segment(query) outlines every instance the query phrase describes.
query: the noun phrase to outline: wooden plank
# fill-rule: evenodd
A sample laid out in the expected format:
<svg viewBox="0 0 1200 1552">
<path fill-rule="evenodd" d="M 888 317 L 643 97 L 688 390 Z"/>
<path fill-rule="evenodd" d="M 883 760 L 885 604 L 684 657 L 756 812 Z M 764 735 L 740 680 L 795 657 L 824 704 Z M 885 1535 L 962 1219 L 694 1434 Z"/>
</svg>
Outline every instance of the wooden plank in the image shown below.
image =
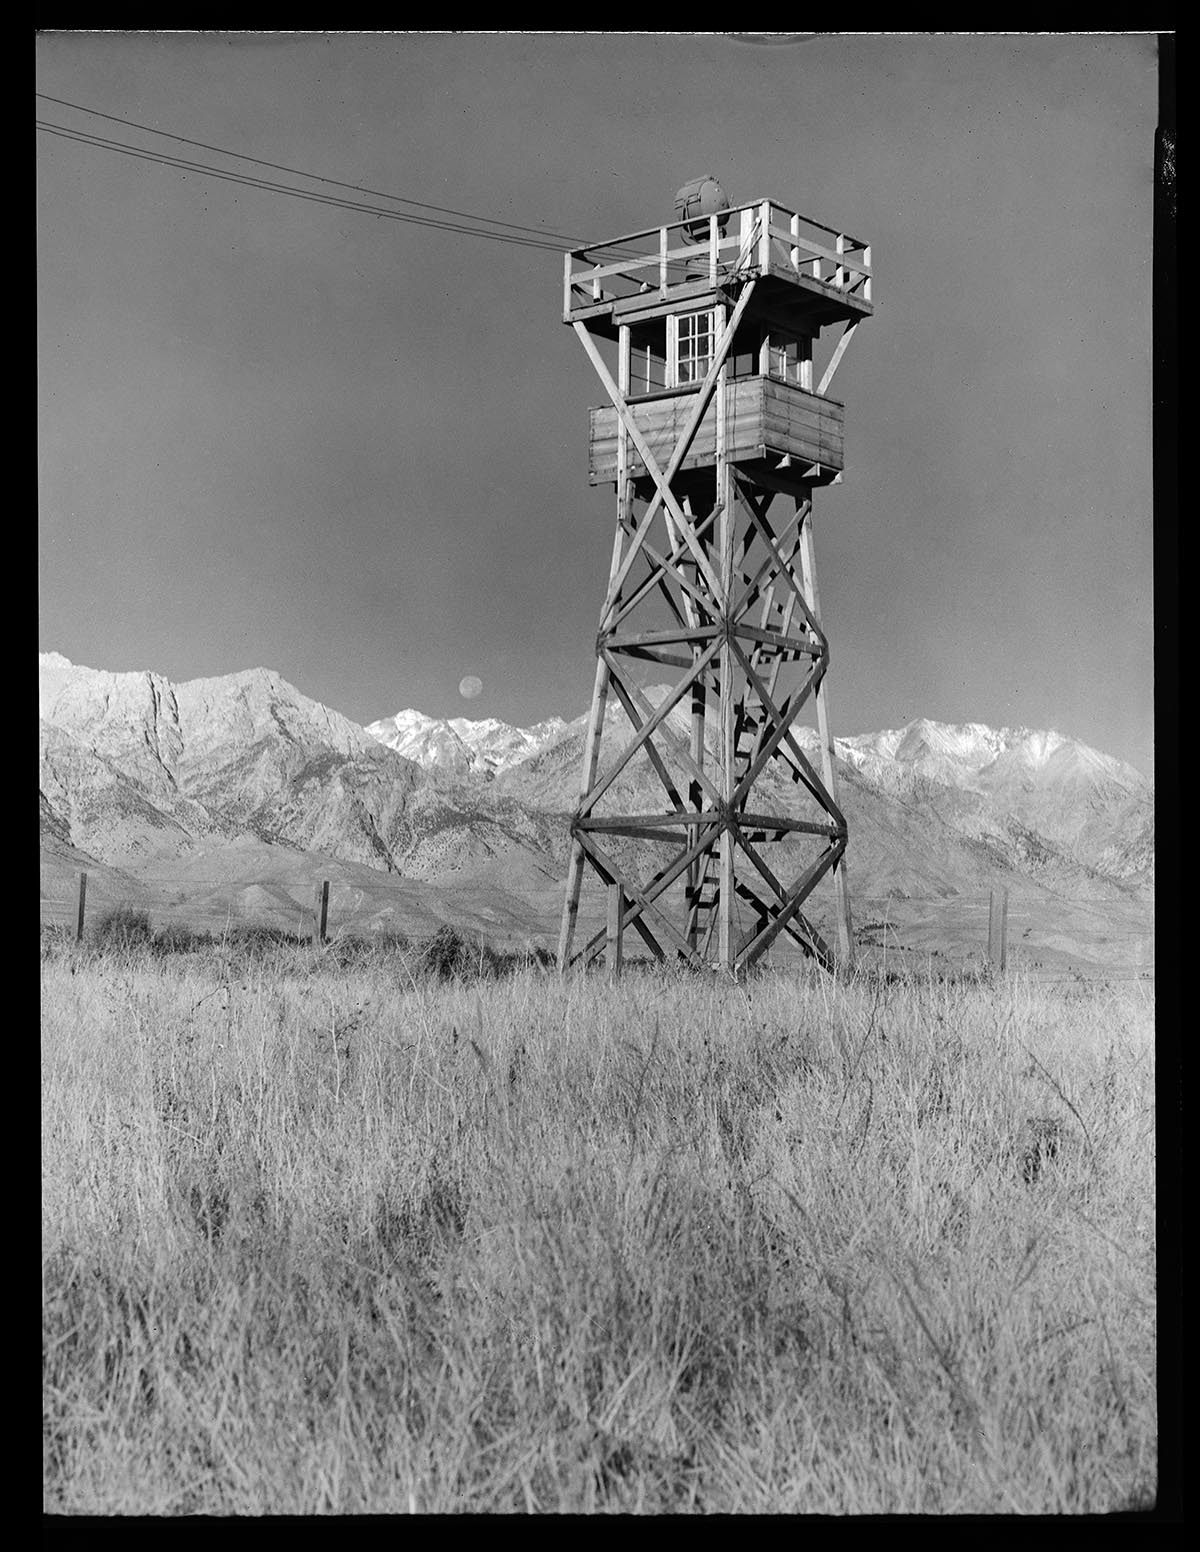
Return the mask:
<svg viewBox="0 0 1200 1552">
<path fill-rule="evenodd" d="M 621 397 L 601 356 L 581 325 L 576 330 L 611 400 L 655 481 L 655 495 L 641 521 L 616 577 L 610 585 L 605 614 L 610 610 L 630 568 L 641 540 L 646 536 L 660 503 L 665 504 L 678 524 L 708 585 L 716 592 L 715 580 L 702 549 L 692 541 L 690 526 L 670 489 L 670 483 L 689 450 L 690 442 L 715 390 L 718 377 L 740 321 L 754 293 L 756 283 L 752 280 L 744 287 L 733 314 L 714 350 L 714 358 L 694 407 L 665 472 L 661 472 L 645 444 L 638 445 L 640 436 L 627 404 Z"/>
<path fill-rule="evenodd" d="M 706 581 L 715 589 L 715 581 L 702 550 L 695 543 L 690 527 L 670 488 L 670 482 L 682 463 L 695 428 L 702 417 L 716 379 L 716 371 L 711 371 L 699 396 L 687 430 L 677 444 L 664 476 L 661 471 L 626 402 L 621 396 L 602 358 L 583 327 L 577 325 L 577 332 L 611 399 L 624 428 L 636 447 L 647 470 L 655 480 L 655 495 L 641 521 L 615 580 L 610 586 L 605 612 L 610 610 L 636 555 L 641 540 L 648 532 L 660 502 L 666 506 L 705 575 Z"/>
<path fill-rule="evenodd" d="M 618 331 L 618 387 L 623 395 L 628 396 L 631 382 L 631 332 L 628 325 L 622 324 Z"/>
<path fill-rule="evenodd" d="M 839 448 L 844 445 L 844 422 L 831 416 L 823 416 L 807 406 L 783 404 L 765 397 L 762 405 L 753 417 L 747 417 L 747 431 L 758 434 L 745 436 L 744 441 L 772 441 L 772 432 L 777 432 L 789 439 L 806 439 L 813 442 L 826 442 Z"/>
<path fill-rule="evenodd" d="M 743 657 L 743 665 L 758 698 L 773 720 L 774 729 L 739 782 L 733 798 L 735 806 L 743 803 L 762 770 L 781 744 L 786 744 L 804 783 L 821 806 L 844 828 L 845 820 L 821 782 L 811 764 L 790 733 L 790 726 L 807 700 L 810 689 L 818 677 L 821 660 L 816 660 L 799 687 L 780 709 L 757 675 Z"/>
<path fill-rule="evenodd" d="M 586 736 L 580 792 L 580 803 L 584 800 L 595 778 L 608 689 L 609 670 L 606 659 L 598 653 L 591 708 Z M 557 955 L 557 968 L 561 974 L 567 968 L 578 912 L 585 852 L 573 836 Z M 610 561 L 610 583 L 621 562 L 626 527 L 632 507 L 633 496 L 631 483 L 625 476 L 625 449 L 622 443 L 619 471 L 617 521 Z M 606 620 L 603 614 L 600 622 L 602 629 Z"/>
<path fill-rule="evenodd" d="M 772 535 L 775 544 L 771 547 L 763 546 L 767 552 L 752 575 L 745 578 L 745 590 L 735 604 L 733 614 L 740 617 L 750 603 L 755 592 L 770 574 L 766 596 L 773 600 L 780 562 L 787 563 L 787 558 L 782 555 L 783 546 L 789 542 L 792 528 L 797 524 L 794 514 L 783 529 Z M 768 490 L 764 503 L 753 508 L 754 515 L 747 529 L 747 545 L 752 534 L 760 536 L 765 525 L 766 533 L 771 533 L 766 513 L 775 493 Z M 738 480 L 739 494 L 743 494 Z M 764 627 L 769 613 L 763 619 Z M 786 618 L 791 619 L 788 611 Z"/>
<path fill-rule="evenodd" d="M 824 395 L 840 364 L 858 325 L 856 321 L 850 321 L 844 327 L 843 332 L 840 338 L 817 388 L 817 393 Z"/>
<path fill-rule="evenodd" d="M 647 720 L 639 731 L 641 737 L 647 737 L 680 703 L 683 696 L 716 658 L 721 643 L 719 639 L 710 643 L 696 659 L 693 667 L 658 708 L 653 708 L 636 684 L 622 682 L 616 664 L 609 663 L 614 671 L 614 680 L 631 700 L 638 713 Z M 675 758 L 689 776 L 698 781 L 716 803 L 721 801 L 720 793 L 708 778 L 701 767 L 693 765 L 690 756 L 677 746 L 673 751 Z M 631 721 L 637 726 L 637 721 L 632 708 L 626 702 L 623 694 L 622 702 Z M 610 780 L 617 773 L 610 771 L 605 780 Z"/>
<path fill-rule="evenodd" d="M 696 640 L 707 640 L 720 633 L 718 626 L 709 626 L 692 628 L 687 626 L 672 630 L 635 632 L 622 635 L 612 633 L 604 636 L 604 645 L 611 649 L 674 643 Z"/>
<path fill-rule="evenodd" d="M 835 845 L 821 855 L 797 880 L 787 894 L 785 902 L 772 919 L 742 950 L 741 963 L 748 966 L 757 960 L 796 913 L 828 869 L 832 866 L 841 850 Z"/>
<path fill-rule="evenodd" d="M 720 294 L 708 280 L 679 283 L 670 287 L 668 301 L 662 301 L 656 292 L 640 294 L 615 299 L 612 305 L 613 318 L 635 325 L 656 320 L 673 313 L 684 300 L 702 306 L 705 302 L 716 303 Z"/>
<path fill-rule="evenodd" d="M 661 826 L 676 826 L 687 828 L 699 822 L 712 823 L 721 817 L 716 809 L 695 810 L 687 809 L 670 814 L 666 813 L 623 815 L 608 817 L 585 816 L 577 821 L 578 828 L 590 832 L 639 834 Z M 675 844 L 681 839 L 680 835 L 669 830 L 663 830 L 662 836 Z"/>
<path fill-rule="evenodd" d="M 1008 892 L 1006 888 L 991 890 L 989 896 L 989 930 L 988 953 L 989 963 L 993 969 L 1002 972 L 1006 969 L 1007 942 Z"/>
<path fill-rule="evenodd" d="M 820 643 L 814 642 L 807 637 L 798 637 L 775 631 L 738 622 L 734 627 L 735 633 L 738 637 L 763 644 L 777 647 L 783 650 L 818 657 L 822 655 L 824 650 Z"/>
<path fill-rule="evenodd" d="M 760 379 L 763 384 L 762 406 L 760 414 L 766 417 L 783 417 L 798 424 L 809 425 L 819 428 L 833 427 L 839 435 L 844 434 L 845 411 L 842 402 L 822 397 L 798 386 L 785 384 L 774 378 Z"/>
<path fill-rule="evenodd" d="M 671 773 L 653 743 L 648 733 L 644 740 L 643 747 L 670 800 L 678 812 L 683 810 L 683 802 Z M 636 707 L 628 690 L 607 651 L 602 649 L 610 664 L 611 682 L 633 727 L 639 730 L 639 720 Z M 682 666 L 688 666 L 685 661 Z"/>
<path fill-rule="evenodd" d="M 666 556 L 662 555 L 644 539 L 642 546 L 643 557 L 652 563 L 650 574 L 629 597 L 623 599 L 611 623 L 615 629 L 667 575 L 680 589 L 686 600 L 698 603 L 707 611 L 711 609 L 711 600 L 681 568 L 687 547 L 681 542 Z M 697 522 L 693 531 L 698 540 L 702 540 L 706 531 L 716 518 L 715 510 Z"/>
<path fill-rule="evenodd" d="M 823 648 L 827 647 L 823 633 L 803 593 L 791 566 L 781 553 L 778 541 L 764 513 L 757 518 L 757 525 L 761 541 L 775 563 L 775 575 L 784 581 L 800 610 L 807 625 Z"/>
<path fill-rule="evenodd" d="M 582 818 L 588 813 L 636 753 L 646 742 L 666 718 L 689 683 L 690 676 L 675 693 L 664 700 L 635 733 L 633 738 L 620 753 L 615 764 L 592 786 L 581 801 L 576 817 Z M 702 668 L 715 657 L 721 645 L 720 639 L 712 641 L 698 660 L 698 667 Z M 622 684 L 618 693 L 624 706 L 627 696 L 636 704 L 638 700 L 643 700 L 636 688 Z M 609 680 L 620 680 L 619 666 L 601 649 L 600 660 L 609 666 Z"/>
<path fill-rule="evenodd" d="M 614 982 L 620 978 L 622 963 L 624 892 L 620 883 L 615 883 L 608 888 L 607 949 L 608 969 L 610 982 Z"/>
<path fill-rule="evenodd" d="M 626 895 L 630 897 L 633 892 L 614 861 L 598 848 L 584 838 L 584 846 L 589 860 L 606 885 L 622 883 Z M 665 955 L 661 946 L 646 922 L 642 920 L 642 909 L 638 908 L 624 911 L 624 925 L 634 927 L 658 960 L 665 960 Z M 599 943 L 605 943 L 607 936 L 607 928 L 602 928 L 598 936 Z M 584 953 L 588 953 L 597 940 L 593 939 Z"/>
<path fill-rule="evenodd" d="M 759 435 L 749 445 L 764 443 L 781 446 L 794 462 L 820 462 L 840 469 L 844 462 L 844 444 L 838 439 L 791 427 L 785 422 L 768 419 L 762 424 Z"/>
<path fill-rule="evenodd" d="M 649 889 L 643 891 L 622 875 L 616 863 L 589 836 L 582 836 L 581 840 L 593 864 L 606 880 L 623 884 L 626 895 L 634 909 L 625 911 L 625 924 L 638 927 L 644 939 L 660 959 L 665 957 L 659 944 L 646 924 L 641 922 L 642 915 L 648 915 L 663 934 L 671 939 L 679 951 L 689 962 L 698 963 L 698 957 L 675 927 L 655 904 L 656 899 L 684 869 L 687 852 Z"/>
<path fill-rule="evenodd" d="M 836 772 L 836 754 L 832 732 L 827 684 L 823 673 L 815 687 L 815 695 L 821 751 L 822 773 L 825 785 L 836 806 L 838 795 Z M 853 962 L 854 944 L 848 881 L 843 858 L 834 873 L 837 913 L 839 953 L 847 967 Z M 805 588 L 809 595 L 814 615 L 819 618 L 819 598 L 812 528 L 811 509 L 801 529 L 801 562 Z"/>
<path fill-rule="evenodd" d="M 861 251 L 863 245 L 851 245 L 850 240 L 842 234 L 835 234 L 835 243 L 832 249 L 801 236 L 798 231 L 798 225 L 790 224 L 788 229 L 771 225 L 769 236 L 790 251 L 800 248 L 806 256 L 800 262 L 806 262 L 813 257 L 825 259 L 836 267 L 840 266 L 865 276 L 870 274 L 870 262 L 855 255 L 854 249 Z"/>
<path fill-rule="evenodd" d="M 822 396 L 796 384 L 787 383 L 776 377 L 752 379 L 763 384 L 768 401 L 774 404 L 786 404 L 792 406 L 804 406 L 820 416 L 832 416 L 839 422 L 844 421 L 845 407 L 842 401 L 829 397 Z"/>
<path fill-rule="evenodd" d="M 841 470 L 844 464 L 844 443 L 840 418 L 822 414 L 810 405 L 788 405 L 765 398 L 750 403 L 744 396 L 730 418 L 727 457 L 756 456 L 760 446 L 771 443 L 795 458 Z M 592 409 L 589 448 L 589 477 L 594 484 L 613 479 L 616 413 L 607 408 Z M 643 412 L 649 407 L 636 400 L 632 408 L 642 433 L 656 458 L 660 460 L 666 447 L 677 439 L 677 421 L 662 411 L 651 417 Z M 715 418 L 707 411 L 693 438 L 691 448 L 679 468 L 688 469 L 715 464 Z M 635 456 L 633 468 L 638 473 L 646 469 L 644 462 Z"/>
<path fill-rule="evenodd" d="M 694 769 L 703 771 L 706 753 L 705 736 L 707 689 L 704 672 L 693 673 L 690 696 L 690 730 L 689 753 Z M 705 863 L 698 858 L 689 865 L 685 883 L 685 935 L 690 946 L 696 950 L 700 899 Z M 703 797 L 701 783 L 693 777 L 688 790 L 688 801 L 695 818 L 688 828 L 688 844 L 694 844 L 698 836 Z M 698 658 L 700 649 L 697 643 L 693 648 L 693 659 Z"/>
<path fill-rule="evenodd" d="M 739 828 L 778 830 L 828 837 L 832 839 L 840 838 L 842 833 L 836 825 L 779 816 L 772 816 L 746 812 L 741 812 L 738 817 Z"/>
<path fill-rule="evenodd" d="M 822 397 L 800 386 L 786 383 L 777 378 L 756 376 L 734 380 L 730 385 L 728 419 L 730 424 L 751 423 L 768 414 L 788 417 L 803 425 L 844 427 L 845 410 L 841 401 Z M 629 401 L 631 413 L 642 434 L 648 438 L 679 432 L 685 422 L 685 411 L 698 394 L 699 388 L 689 384 L 681 387 L 635 398 Z M 611 406 L 594 406 L 589 410 L 594 435 L 613 436 L 619 418 Z M 711 410 L 706 406 L 704 421 L 710 420 Z"/>
<path fill-rule="evenodd" d="M 673 653 L 658 649 L 634 646 L 624 646 L 614 649 L 620 652 L 621 656 L 676 669 L 685 669 L 691 667 L 692 659 L 677 653 Z"/>
<path fill-rule="evenodd" d="M 720 578 L 719 605 L 727 617 L 733 596 L 734 547 L 737 518 L 734 473 L 728 458 L 728 371 L 722 367 L 717 394 L 715 449 L 717 490 L 722 509 L 718 538 L 720 551 Z M 726 817 L 730 811 L 735 780 L 736 742 L 736 699 L 734 685 L 734 645 L 727 635 L 722 644 L 720 667 L 719 735 L 721 742 L 721 773 L 720 788 Z M 718 867 L 719 887 L 717 906 L 718 959 L 723 967 L 732 970 L 734 949 L 732 936 L 735 904 L 735 838 L 728 816 L 720 834 Z"/>
</svg>

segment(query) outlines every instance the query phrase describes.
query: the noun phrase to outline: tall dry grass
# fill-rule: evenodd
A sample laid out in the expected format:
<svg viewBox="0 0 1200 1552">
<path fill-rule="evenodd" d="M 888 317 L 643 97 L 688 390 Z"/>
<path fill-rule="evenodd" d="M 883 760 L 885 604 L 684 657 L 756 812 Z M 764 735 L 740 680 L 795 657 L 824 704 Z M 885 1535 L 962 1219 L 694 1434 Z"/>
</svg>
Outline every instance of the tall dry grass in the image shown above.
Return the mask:
<svg viewBox="0 0 1200 1552">
<path fill-rule="evenodd" d="M 255 956 L 219 949 L 168 959 L 61 949 L 44 962 L 44 1502 L 50 1512 L 257 1513 L 504 1511 L 1097 1512 L 1152 1503 L 1156 1487 L 1152 993 L 1135 986 L 1056 989 L 774 974 L 741 985 L 644 971 L 610 986 L 527 970 L 502 981 L 439 983 L 396 954 L 348 967 L 301 949 Z"/>
</svg>

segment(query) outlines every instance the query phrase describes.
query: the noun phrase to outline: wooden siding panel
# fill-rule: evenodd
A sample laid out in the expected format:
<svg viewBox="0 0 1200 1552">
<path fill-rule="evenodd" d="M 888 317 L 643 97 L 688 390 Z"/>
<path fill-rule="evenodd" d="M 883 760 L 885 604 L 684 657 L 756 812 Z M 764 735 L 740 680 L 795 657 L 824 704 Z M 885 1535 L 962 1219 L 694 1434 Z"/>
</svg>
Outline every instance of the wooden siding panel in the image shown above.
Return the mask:
<svg viewBox="0 0 1200 1552">
<path fill-rule="evenodd" d="M 731 384 L 728 430 L 728 453 L 735 459 L 752 455 L 763 443 L 795 457 L 839 469 L 843 467 L 843 407 L 838 401 L 826 399 L 792 386 L 756 376 Z M 665 467 L 690 414 L 694 395 L 682 394 L 633 404 L 637 424 L 660 467 Z M 617 460 L 617 415 L 610 406 L 590 411 L 589 479 L 593 485 L 615 481 Z M 683 469 L 692 469 L 715 464 L 715 409 L 710 408 L 697 430 Z M 646 471 L 636 452 L 631 456 L 631 472 L 639 476 Z"/>
</svg>

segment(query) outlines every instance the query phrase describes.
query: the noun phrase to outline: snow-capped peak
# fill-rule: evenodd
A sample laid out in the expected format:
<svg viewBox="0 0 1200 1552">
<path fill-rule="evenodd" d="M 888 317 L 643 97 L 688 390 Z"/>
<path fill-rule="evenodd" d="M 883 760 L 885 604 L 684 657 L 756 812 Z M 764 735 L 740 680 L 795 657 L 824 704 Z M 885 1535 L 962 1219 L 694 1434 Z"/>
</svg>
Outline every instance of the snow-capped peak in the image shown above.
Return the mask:
<svg viewBox="0 0 1200 1552">
<path fill-rule="evenodd" d="M 524 730 L 492 717 L 476 720 L 464 718 L 438 719 L 411 708 L 368 725 L 366 731 L 388 747 L 427 767 L 440 767 L 461 775 L 468 773 L 490 777 L 527 759 L 563 736 L 569 725 L 561 718 L 553 717 Z"/>
</svg>

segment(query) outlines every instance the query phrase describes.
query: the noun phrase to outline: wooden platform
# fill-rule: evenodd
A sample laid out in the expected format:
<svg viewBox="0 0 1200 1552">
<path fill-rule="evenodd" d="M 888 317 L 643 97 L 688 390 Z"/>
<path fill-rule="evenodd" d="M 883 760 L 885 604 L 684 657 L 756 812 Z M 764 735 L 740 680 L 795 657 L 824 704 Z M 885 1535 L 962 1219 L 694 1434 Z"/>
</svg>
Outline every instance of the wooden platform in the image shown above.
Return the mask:
<svg viewBox="0 0 1200 1552">
<path fill-rule="evenodd" d="M 734 463 L 777 465 L 781 456 L 790 455 L 796 467 L 820 466 L 810 483 L 829 484 L 844 467 L 843 431 L 844 409 L 843 403 L 777 380 L 756 376 L 732 382 L 728 389 L 727 456 Z M 635 401 L 632 406 L 636 423 L 661 467 L 666 464 L 694 405 L 694 393 L 682 391 Z M 592 485 L 615 483 L 617 476 L 617 414 L 611 405 L 590 410 L 589 479 Z M 716 466 L 716 429 L 714 404 L 702 420 L 682 468 L 686 471 Z M 634 452 L 631 471 L 635 478 L 646 475 L 645 465 Z"/>
<path fill-rule="evenodd" d="M 856 322 L 873 314 L 871 250 L 868 244 L 770 201 L 756 201 L 710 218 L 708 239 L 693 235 L 699 222 L 673 223 L 576 250 L 564 256 L 563 322 L 584 322 L 591 333 L 615 339 L 620 324 L 659 304 L 693 300 L 697 307 L 754 277 L 759 281 L 761 302 L 819 327 Z"/>
</svg>

